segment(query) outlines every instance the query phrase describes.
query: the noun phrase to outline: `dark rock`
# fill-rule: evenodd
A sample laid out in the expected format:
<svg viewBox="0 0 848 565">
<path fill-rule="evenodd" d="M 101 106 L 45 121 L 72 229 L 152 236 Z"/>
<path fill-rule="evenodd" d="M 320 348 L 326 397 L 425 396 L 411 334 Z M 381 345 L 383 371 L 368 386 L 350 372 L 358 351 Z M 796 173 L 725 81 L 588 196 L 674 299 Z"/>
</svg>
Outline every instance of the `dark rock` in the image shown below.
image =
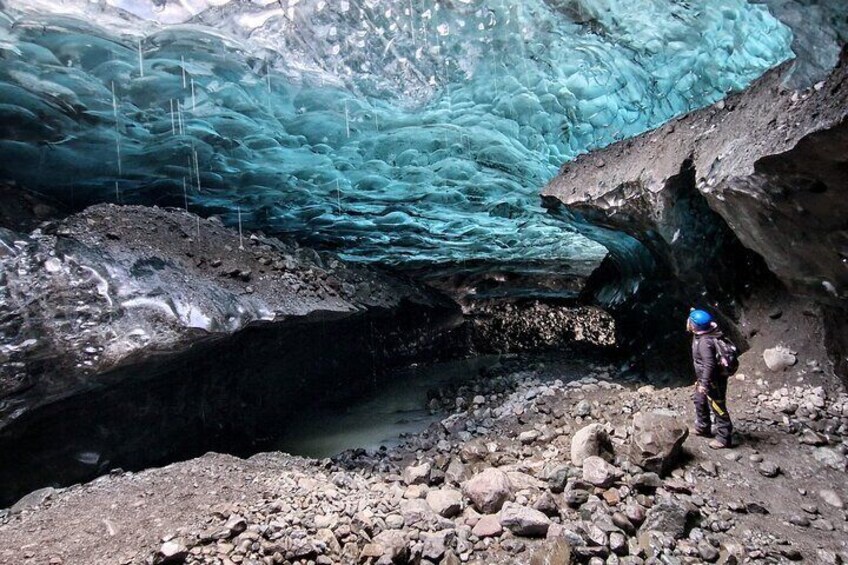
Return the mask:
<svg viewBox="0 0 848 565">
<path fill-rule="evenodd" d="M 641 473 L 636 475 L 630 480 L 629 485 L 631 488 L 637 491 L 650 493 L 663 486 L 663 480 L 655 473 L 649 472 L 647 473 Z"/>
<path fill-rule="evenodd" d="M 669 472 L 679 458 L 682 446 L 688 435 L 688 428 L 675 417 L 655 412 L 649 413 L 640 412 L 633 419 L 633 432 L 630 442 L 629 456 L 632 462 L 646 470 L 661 474 Z"/>
<path fill-rule="evenodd" d="M 689 514 L 688 510 L 681 505 L 670 500 L 665 500 L 655 505 L 647 511 L 644 523 L 641 526 L 640 531 L 644 532 L 653 531 L 664 533 L 679 539 L 685 536 Z"/>
<path fill-rule="evenodd" d="M 554 517 L 559 515 L 559 506 L 556 500 L 552 494 L 548 492 L 544 492 L 533 504 L 533 508 L 550 517 Z"/>
<path fill-rule="evenodd" d="M 566 467 L 560 467 L 553 471 L 548 478 L 548 483 L 550 491 L 555 494 L 558 494 L 563 492 L 569 478 L 569 469 Z"/>
</svg>

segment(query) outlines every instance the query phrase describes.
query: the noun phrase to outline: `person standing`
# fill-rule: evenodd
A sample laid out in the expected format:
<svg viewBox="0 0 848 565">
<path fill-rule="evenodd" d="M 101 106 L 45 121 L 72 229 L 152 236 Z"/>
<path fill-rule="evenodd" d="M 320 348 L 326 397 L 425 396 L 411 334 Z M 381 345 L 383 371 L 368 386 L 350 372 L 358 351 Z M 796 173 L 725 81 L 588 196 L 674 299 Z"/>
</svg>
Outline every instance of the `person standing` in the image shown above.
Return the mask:
<svg viewBox="0 0 848 565">
<path fill-rule="evenodd" d="M 727 349 L 731 347 L 733 357 L 736 351 L 734 347 L 725 340 L 723 333 L 711 315 L 707 311 L 693 309 L 688 316 L 687 329 L 693 334 L 692 343 L 692 354 L 696 380 L 694 396 L 695 414 L 695 435 L 713 438 L 708 444 L 711 449 L 722 449 L 732 447 L 733 424 L 727 408 L 726 398 L 728 379 L 735 367 L 728 371 Z"/>
</svg>

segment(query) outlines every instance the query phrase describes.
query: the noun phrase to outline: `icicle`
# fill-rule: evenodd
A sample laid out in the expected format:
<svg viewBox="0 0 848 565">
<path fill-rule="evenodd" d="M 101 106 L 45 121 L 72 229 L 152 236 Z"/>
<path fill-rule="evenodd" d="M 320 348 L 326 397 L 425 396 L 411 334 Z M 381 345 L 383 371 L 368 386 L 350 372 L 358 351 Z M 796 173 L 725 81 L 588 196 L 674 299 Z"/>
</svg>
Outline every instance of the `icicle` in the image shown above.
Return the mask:
<svg viewBox="0 0 848 565">
<path fill-rule="evenodd" d="M 115 190 L 116 202 L 119 203 L 120 203 L 120 198 L 119 183 L 116 179 L 115 184 Z"/>
<path fill-rule="evenodd" d="M 240 206 L 237 207 L 238 215 L 239 237 L 239 249 L 243 251 L 244 250 L 243 241 L 242 220 Z"/>
<path fill-rule="evenodd" d="M 170 102 L 170 114 L 172 129 L 172 135 L 176 135 L 176 125 L 174 111 L 174 100 L 172 99 L 168 102 Z"/>
<path fill-rule="evenodd" d="M 184 90 L 187 86 L 187 80 L 185 66 L 185 61 L 184 56 L 181 56 L 181 61 L 182 79 L 182 83 Z"/>
<path fill-rule="evenodd" d="M 139 38 L 138 45 L 138 56 L 140 75 L 142 77 L 144 77 L 143 58 L 142 44 L 142 40 L 140 39 Z"/>
<path fill-rule="evenodd" d="M 184 202 L 185 210 L 188 211 L 187 192 L 187 187 L 186 178 L 184 175 L 182 179 L 184 198 Z"/>
<path fill-rule="evenodd" d="M 200 229 L 199 216 L 197 216 L 196 219 L 196 239 L 199 243 L 200 239 Z"/>
<path fill-rule="evenodd" d="M 191 87 L 192 109 L 193 114 L 196 110 L 196 108 L 195 85 L 193 77 L 191 80 Z"/>
</svg>

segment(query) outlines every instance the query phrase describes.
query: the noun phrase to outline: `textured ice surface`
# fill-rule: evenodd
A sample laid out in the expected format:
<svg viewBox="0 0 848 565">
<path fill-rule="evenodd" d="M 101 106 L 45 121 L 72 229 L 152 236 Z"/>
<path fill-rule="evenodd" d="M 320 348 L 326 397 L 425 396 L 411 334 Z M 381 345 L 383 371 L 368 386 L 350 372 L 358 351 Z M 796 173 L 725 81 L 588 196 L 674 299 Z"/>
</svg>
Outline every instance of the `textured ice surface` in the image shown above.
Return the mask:
<svg viewBox="0 0 848 565">
<path fill-rule="evenodd" d="M 678 0 L 457 0 L 450 2 L 411 0 L 151 1 L 13 0 L 0 15 L 0 175 L 77 204 L 104 200 L 182 206 L 236 223 L 239 211 L 246 225 L 338 247 L 349 257 L 397 263 L 598 259 L 604 251 L 561 220 L 544 215 L 537 194 L 562 163 L 580 153 L 641 132 L 741 88 L 769 68 L 791 57 L 792 33 L 762 6 L 734 0 L 703 3 Z"/>
</svg>

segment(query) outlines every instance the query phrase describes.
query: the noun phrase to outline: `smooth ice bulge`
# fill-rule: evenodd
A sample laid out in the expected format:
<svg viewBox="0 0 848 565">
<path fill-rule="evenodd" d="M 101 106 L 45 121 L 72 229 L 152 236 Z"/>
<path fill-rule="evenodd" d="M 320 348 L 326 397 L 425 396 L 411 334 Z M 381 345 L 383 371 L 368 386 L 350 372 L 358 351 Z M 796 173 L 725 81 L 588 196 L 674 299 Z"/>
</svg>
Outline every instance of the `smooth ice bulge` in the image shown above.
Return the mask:
<svg viewBox="0 0 848 565">
<path fill-rule="evenodd" d="M 108 2 L 13 0 L 0 14 L 0 175 L 75 205 L 105 200 L 186 207 L 203 214 L 216 213 L 235 224 L 238 213 L 249 226 L 339 248 L 349 258 L 392 263 L 449 263 L 470 260 L 597 260 L 605 251 L 541 209 L 537 192 L 562 163 L 587 150 L 632 136 L 741 88 L 768 69 L 791 57 L 792 33 L 763 7 L 736 0 L 697 3 L 667 0 L 464 0 L 455 2 L 366 0 L 267 2 L 112 0 Z"/>
</svg>

